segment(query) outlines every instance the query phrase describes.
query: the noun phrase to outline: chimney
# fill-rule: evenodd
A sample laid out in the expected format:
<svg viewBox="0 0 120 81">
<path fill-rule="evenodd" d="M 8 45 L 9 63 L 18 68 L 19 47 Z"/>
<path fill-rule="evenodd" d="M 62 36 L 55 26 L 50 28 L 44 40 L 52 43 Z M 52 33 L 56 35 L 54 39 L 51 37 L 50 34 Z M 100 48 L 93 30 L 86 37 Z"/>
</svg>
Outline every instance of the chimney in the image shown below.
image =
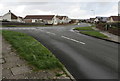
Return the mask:
<svg viewBox="0 0 120 81">
<path fill-rule="evenodd" d="M 11 12 L 11 10 L 8 11 Z"/>
</svg>

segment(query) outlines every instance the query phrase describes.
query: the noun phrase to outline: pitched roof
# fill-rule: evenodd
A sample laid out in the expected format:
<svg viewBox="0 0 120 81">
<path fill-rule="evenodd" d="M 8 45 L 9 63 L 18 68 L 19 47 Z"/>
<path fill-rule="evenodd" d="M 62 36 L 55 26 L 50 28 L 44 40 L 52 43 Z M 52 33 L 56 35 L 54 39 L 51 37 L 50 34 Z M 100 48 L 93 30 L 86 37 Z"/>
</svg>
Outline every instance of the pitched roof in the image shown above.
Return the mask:
<svg viewBox="0 0 120 81">
<path fill-rule="evenodd" d="M 12 13 L 11 14 L 11 19 L 17 19 L 17 16 Z"/>
<path fill-rule="evenodd" d="M 52 20 L 52 18 L 56 15 L 28 15 L 23 19 L 39 19 L 48 20 Z"/>
<path fill-rule="evenodd" d="M 63 19 L 63 16 L 56 16 L 57 18 L 62 19 Z"/>
<path fill-rule="evenodd" d="M 90 20 L 94 21 L 96 19 L 94 18 L 90 18 Z"/>
<path fill-rule="evenodd" d="M 100 16 L 96 17 L 99 21 L 107 21 L 108 19 L 108 17 L 98 17 Z"/>
<path fill-rule="evenodd" d="M 68 16 L 56 16 L 57 18 L 62 19 Z"/>
<path fill-rule="evenodd" d="M 8 14 L 11 15 L 11 19 L 17 19 L 17 16 L 14 14 L 9 10 L 9 12 L 5 14 L 4 15 L 4 16 Z"/>
<path fill-rule="evenodd" d="M 22 17 L 18 16 L 18 18 L 25 19 Z"/>
<path fill-rule="evenodd" d="M 109 18 L 111 18 L 115 21 L 120 21 L 120 16 L 112 16 Z"/>
</svg>

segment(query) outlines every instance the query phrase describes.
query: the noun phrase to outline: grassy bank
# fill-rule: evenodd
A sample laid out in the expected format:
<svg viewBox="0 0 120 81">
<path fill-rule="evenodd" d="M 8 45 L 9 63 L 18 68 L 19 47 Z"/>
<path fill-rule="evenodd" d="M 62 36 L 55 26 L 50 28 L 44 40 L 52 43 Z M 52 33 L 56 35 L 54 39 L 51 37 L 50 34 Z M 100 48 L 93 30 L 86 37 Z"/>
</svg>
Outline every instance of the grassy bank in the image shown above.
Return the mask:
<svg viewBox="0 0 120 81">
<path fill-rule="evenodd" d="M 107 38 L 107 36 L 101 33 L 100 32 L 93 29 L 91 28 L 94 26 L 91 26 L 87 27 L 77 27 L 73 30 L 78 30 L 80 33 L 92 36 L 102 38 Z"/>
<path fill-rule="evenodd" d="M 107 36 L 105 36 L 105 35 L 100 33 L 97 31 L 80 31 L 80 33 L 86 34 L 92 36 L 103 38 L 107 38 Z"/>
<path fill-rule="evenodd" d="M 77 27 L 73 30 L 93 30 L 92 27 Z"/>
<path fill-rule="evenodd" d="M 7 41 L 11 44 L 13 48 L 15 48 L 18 54 L 27 61 L 28 61 L 29 64 L 34 66 L 38 69 L 55 69 L 60 68 L 61 70 L 62 66 L 62 65 L 56 57 L 45 47 L 32 37 L 27 35 L 28 34 L 25 34 L 13 31 L 3 31 L 2 34 Z"/>
<path fill-rule="evenodd" d="M 0 34 L 2 34 L 2 30 L 0 30 Z"/>
</svg>

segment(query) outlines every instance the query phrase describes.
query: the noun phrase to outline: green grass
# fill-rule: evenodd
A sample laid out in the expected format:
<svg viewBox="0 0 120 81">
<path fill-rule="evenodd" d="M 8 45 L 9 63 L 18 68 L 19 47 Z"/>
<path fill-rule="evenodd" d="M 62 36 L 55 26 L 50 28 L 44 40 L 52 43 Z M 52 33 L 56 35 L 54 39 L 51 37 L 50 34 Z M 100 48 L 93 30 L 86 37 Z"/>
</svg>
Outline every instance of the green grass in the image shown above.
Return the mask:
<svg viewBox="0 0 120 81">
<path fill-rule="evenodd" d="M 2 30 L 0 30 L 0 34 L 2 34 Z"/>
<path fill-rule="evenodd" d="M 77 27 L 73 30 L 93 30 L 91 26 L 87 27 Z"/>
<path fill-rule="evenodd" d="M 103 34 L 97 31 L 80 31 L 80 33 L 81 33 L 93 36 L 102 38 L 106 38 L 108 37 Z"/>
<path fill-rule="evenodd" d="M 77 27 L 73 29 L 76 30 L 80 31 L 80 33 L 85 34 L 92 36 L 98 37 L 101 38 L 107 38 L 107 36 L 101 33 L 100 32 L 93 29 L 91 28 L 96 26 L 94 25 L 86 27 Z"/>
<path fill-rule="evenodd" d="M 56 76 L 59 77 L 63 75 L 64 74 L 57 73 Z"/>
<path fill-rule="evenodd" d="M 4 31 L 6 30 L 2 31 L 2 34 L 7 41 L 11 44 L 13 48 L 15 48 L 18 54 L 27 61 L 28 61 L 29 64 L 35 66 L 37 70 L 38 69 L 55 69 L 60 68 L 60 70 L 63 66 L 62 65 L 56 57 L 45 47 L 32 37 L 27 35 L 28 34 L 25 34 L 13 31 Z"/>
</svg>

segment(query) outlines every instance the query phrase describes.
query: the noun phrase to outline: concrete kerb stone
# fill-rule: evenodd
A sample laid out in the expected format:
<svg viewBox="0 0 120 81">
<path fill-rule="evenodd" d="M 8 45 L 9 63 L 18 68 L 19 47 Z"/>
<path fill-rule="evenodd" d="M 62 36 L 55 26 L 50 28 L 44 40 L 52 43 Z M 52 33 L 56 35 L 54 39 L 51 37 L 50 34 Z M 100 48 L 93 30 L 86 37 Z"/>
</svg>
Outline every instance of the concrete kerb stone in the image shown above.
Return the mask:
<svg viewBox="0 0 120 81">
<path fill-rule="evenodd" d="M 93 36 L 86 34 L 79 32 L 77 31 L 79 30 L 74 30 L 74 32 L 84 34 L 82 35 L 86 35 L 92 37 L 103 40 L 115 43 L 120 44 L 120 42 L 113 41 L 113 40 L 102 38 L 94 36 Z"/>
<path fill-rule="evenodd" d="M 77 81 L 75 79 L 65 67 L 63 67 L 64 72 L 65 71 L 72 81 Z"/>
</svg>

